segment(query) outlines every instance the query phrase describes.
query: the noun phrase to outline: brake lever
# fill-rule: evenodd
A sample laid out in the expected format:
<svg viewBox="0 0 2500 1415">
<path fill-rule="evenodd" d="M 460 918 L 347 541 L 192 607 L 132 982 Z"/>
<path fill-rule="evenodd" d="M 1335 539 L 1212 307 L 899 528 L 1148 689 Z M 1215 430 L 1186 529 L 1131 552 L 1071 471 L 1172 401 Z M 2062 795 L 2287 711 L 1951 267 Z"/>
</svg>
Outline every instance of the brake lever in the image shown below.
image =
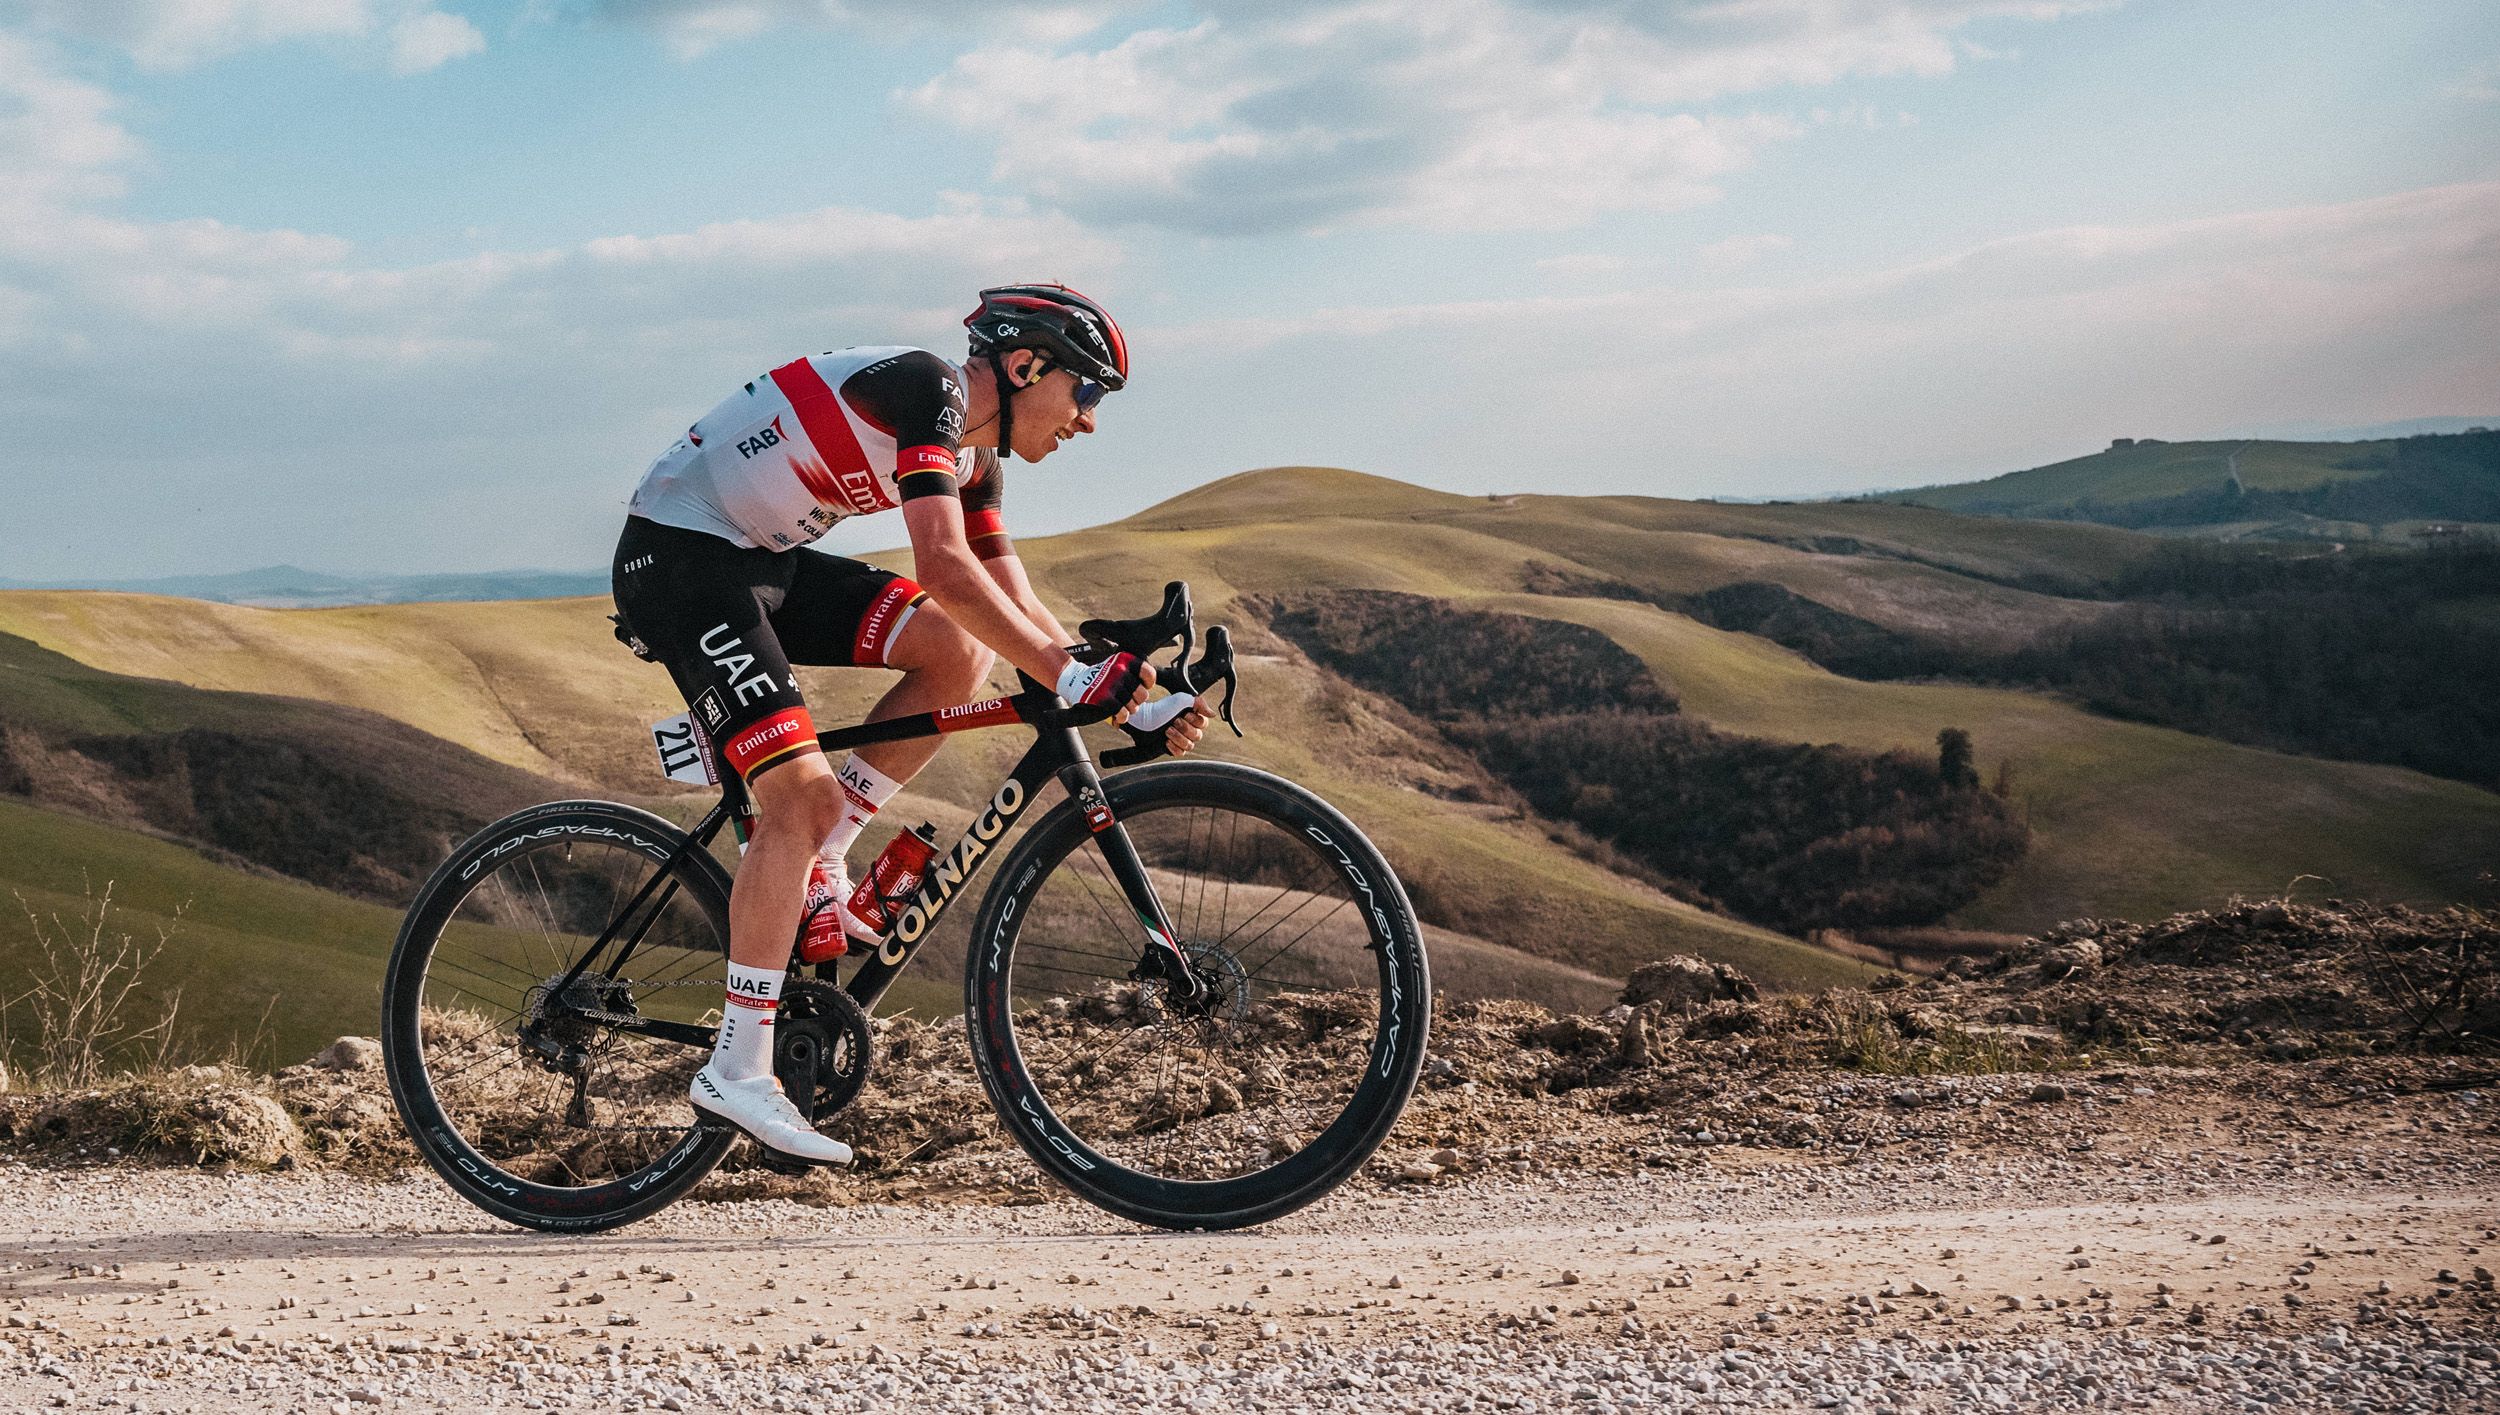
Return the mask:
<svg viewBox="0 0 2500 1415">
<path fill-rule="evenodd" d="M 1213 688 L 1220 683 L 1225 690 L 1216 710 L 1237 737 L 1245 736 L 1234 717 L 1233 700 L 1239 682 L 1226 626 L 1216 625 L 1207 630 L 1205 654 L 1194 664 L 1180 657 L 1169 666 L 1170 680 L 1158 669 L 1158 682 L 1169 681 L 1204 705 Z M 1118 724 L 1133 745 L 1105 752 L 1098 758 L 1104 767 L 1119 767 L 1138 764 L 1168 753 L 1165 729 L 1143 730 L 1125 722 Z"/>
<path fill-rule="evenodd" d="M 1079 624 L 1079 635 L 1099 652 L 1095 662 L 1113 652 L 1130 652 L 1142 660 L 1178 640 L 1182 649 L 1178 662 L 1186 662 L 1196 643 L 1191 596 L 1186 581 L 1167 582 L 1163 605 L 1154 614 L 1131 620 L 1088 619 Z"/>
<path fill-rule="evenodd" d="M 1228 628 L 1217 624 L 1208 629 L 1206 653 L 1198 662 L 1184 669 L 1184 681 L 1202 702 L 1218 682 L 1225 689 L 1218 709 L 1223 721 L 1239 738 L 1245 735 L 1234 718 L 1233 704 L 1238 681 Z"/>
</svg>

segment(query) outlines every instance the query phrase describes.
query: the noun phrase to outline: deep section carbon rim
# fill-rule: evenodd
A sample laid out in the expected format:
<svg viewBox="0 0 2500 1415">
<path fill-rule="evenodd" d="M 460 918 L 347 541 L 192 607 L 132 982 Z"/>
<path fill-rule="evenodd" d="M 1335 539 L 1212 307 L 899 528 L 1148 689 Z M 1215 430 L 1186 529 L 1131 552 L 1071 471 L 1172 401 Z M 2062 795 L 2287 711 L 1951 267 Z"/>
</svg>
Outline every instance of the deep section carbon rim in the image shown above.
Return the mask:
<svg viewBox="0 0 2500 1415">
<path fill-rule="evenodd" d="M 1108 783 L 1116 814 L 1143 858 L 1207 997 L 1184 1007 L 1161 982 L 1131 980 L 1143 934 L 1094 836 L 1073 812 L 1054 811 L 1018 849 L 975 928 L 970 985 L 976 1048 L 1002 1114 L 1037 1161 L 1098 1203 L 1153 1223 L 1215 1226 L 1256 1221 L 1313 1199 L 1347 1177 L 1387 1134 L 1420 1067 L 1429 997 L 1428 972 L 1409 908 L 1384 862 L 1349 822 L 1295 786 L 1244 768 L 1192 764 L 1119 774 Z"/>
<path fill-rule="evenodd" d="M 702 1025 L 717 1019 L 727 931 L 725 894 L 708 860 L 688 858 L 663 875 L 663 862 L 681 835 L 656 817 L 608 803 L 558 803 L 500 821 L 461 847 L 422 891 L 403 930 L 386 997 L 386 1054 L 404 1119 L 436 1168 L 468 1196 L 507 1217 L 554 1227 L 597 1227 L 656 1207 L 709 1169 L 729 1143 L 727 1133 L 698 1125 L 685 1093 L 705 1049 L 634 1032 L 643 1020 Z M 625 966 L 609 978 L 604 964 L 567 985 L 564 976 L 611 924 L 636 944 Z"/>
</svg>

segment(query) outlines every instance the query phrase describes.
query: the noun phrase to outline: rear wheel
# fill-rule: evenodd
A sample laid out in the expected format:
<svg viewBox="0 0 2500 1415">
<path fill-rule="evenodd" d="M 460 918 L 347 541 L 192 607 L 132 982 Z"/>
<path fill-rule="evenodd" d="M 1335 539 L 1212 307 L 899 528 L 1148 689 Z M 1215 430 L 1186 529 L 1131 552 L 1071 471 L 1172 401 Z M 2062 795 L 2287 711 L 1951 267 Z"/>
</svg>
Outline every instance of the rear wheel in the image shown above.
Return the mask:
<svg viewBox="0 0 2500 1415">
<path fill-rule="evenodd" d="M 1002 1121 L 1037 1164 L 1090 1202 L 1137 1221 L 1172 1228 L 1234 1228 L 1266 1221 L 1317 1200 L 1352 1175 L 1386 1137 L 1410 1095 L 1423 1060 L 1430 1001 L 1428 966 L 1411 909 L 1393 873 L 1362 833 L 1325 802 L 1280 777 L 1225 763 L 1171 763 L 1114 774 L 1104 781 L 1112 813 L 1140 852 L 1185 952 L 1207 987 L 1203 1001 L 1182 1007 L 1161 983 L 1130 978 L 1143 946 L 1142 928 L 1075 803 L 1062 803 L 1032 828 L 1005 863 L 973 926 L 966 993 L 975 1062 Z"/>
<path fill-rule="evenodd" d="M 614 1227 L 662 1208 L 711 1171 L 736 1138 L 731 1129 L 698 1121 L 686 1091 L 706 1047 L 630 1031 L 642 1019 L 704 1030 L 717 1010 L 728 935 L 726 878 L 705 851 L 678 851 L 685 834 L 656 815 L 613 803 L 574 800 L 535 807 L 493 824 L 460 846 L 420 891 L 406 918 L 386 976 L 382 1036 L 392 1095 L 412 1139 L 431 1166 L 464 1197 L 496 1216 L 535 1228 L 578 1231 Z M 657 876 L 659 881 L 618 930 L 639 941 L 613 979 L 594 969 L 566 987 L 564 975 Z"/>
</svg>

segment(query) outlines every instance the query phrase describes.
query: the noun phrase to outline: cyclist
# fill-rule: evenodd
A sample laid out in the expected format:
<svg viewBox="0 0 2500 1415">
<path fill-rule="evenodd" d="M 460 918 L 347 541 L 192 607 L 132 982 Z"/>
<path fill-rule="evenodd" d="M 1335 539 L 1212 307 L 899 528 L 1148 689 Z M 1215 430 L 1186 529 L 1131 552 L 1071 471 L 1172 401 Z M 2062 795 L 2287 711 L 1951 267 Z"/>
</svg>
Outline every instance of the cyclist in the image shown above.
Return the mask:
<svg viewBox="0 0 2500 1415">
<path fill-rule="evenodd" d="M 988 288 L 969 317 L 970 355 L 960 366 L 914 347 L 852 348 L 796 359 L 756 378 L 701 418 L 651 466 L 633 496 L 612 571 L 621 628 L 667 668 L 712 742 L 720 771 L 741 778 L 757 811 L 732 891 L 726 995 L 716 1048 L 689 1088 L 692 1102 L 778 1152 L 817 1163 L 848 1163 L 850 1148 L 814 1132 L 782 1092 L 772 1070 L 772 1023 L 802 913 L 820 905 L 849 937 L 874 942 L 878 930 L 850 913 L 845 853 L 875 812 L 935 754 L 934 737 L 862 747 L 837 771 L 821 751 L 791 664 L 895 668 L 903 675 L 868 714 L 869 722 L 959 704 L 976 694 L 997 655 L 1078 705 L 1123 704 L 1117 718 L 1164 729 L 1174 754 L 1196 745 L 1205 712 L 1177 697 L 1145 704 L 1153 670 L 1126 653 L 1089 666 L 1069 653 L 1070 634 L 1036 597 L 1000 520 L 1007 455 L 1037 463 L 1070 438 L 1095 430 L 1100 400 L 1129 376 L 1125 336 L 1102 306 L 1063 285 Z M 900 507 L 914 553 L 914 579 L 804 547 L 844 518 Z"/>
</svg>

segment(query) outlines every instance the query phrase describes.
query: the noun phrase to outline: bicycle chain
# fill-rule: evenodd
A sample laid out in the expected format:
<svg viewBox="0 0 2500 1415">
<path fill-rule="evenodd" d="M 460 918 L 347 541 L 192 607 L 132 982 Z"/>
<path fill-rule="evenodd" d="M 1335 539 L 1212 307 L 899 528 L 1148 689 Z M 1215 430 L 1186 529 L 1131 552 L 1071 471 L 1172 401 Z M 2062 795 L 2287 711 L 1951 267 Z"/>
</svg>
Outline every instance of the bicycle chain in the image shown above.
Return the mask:
<svg viewBox="0 0 2500 1415">
<path fill-rule="evenodd" d="M 616 1013 L 594 1008 L 579 1007 L 566 1009 L 564 1015 L 584 1020 L 628 1025 L 647 1020 L 638 1015 Z M 626 986 L 648 992 L 671 988 L 696 987 L 723 987 L 721 981 L 709 979 L 683 979 L 636 984 L 628 982 Z"/>
</svg>

